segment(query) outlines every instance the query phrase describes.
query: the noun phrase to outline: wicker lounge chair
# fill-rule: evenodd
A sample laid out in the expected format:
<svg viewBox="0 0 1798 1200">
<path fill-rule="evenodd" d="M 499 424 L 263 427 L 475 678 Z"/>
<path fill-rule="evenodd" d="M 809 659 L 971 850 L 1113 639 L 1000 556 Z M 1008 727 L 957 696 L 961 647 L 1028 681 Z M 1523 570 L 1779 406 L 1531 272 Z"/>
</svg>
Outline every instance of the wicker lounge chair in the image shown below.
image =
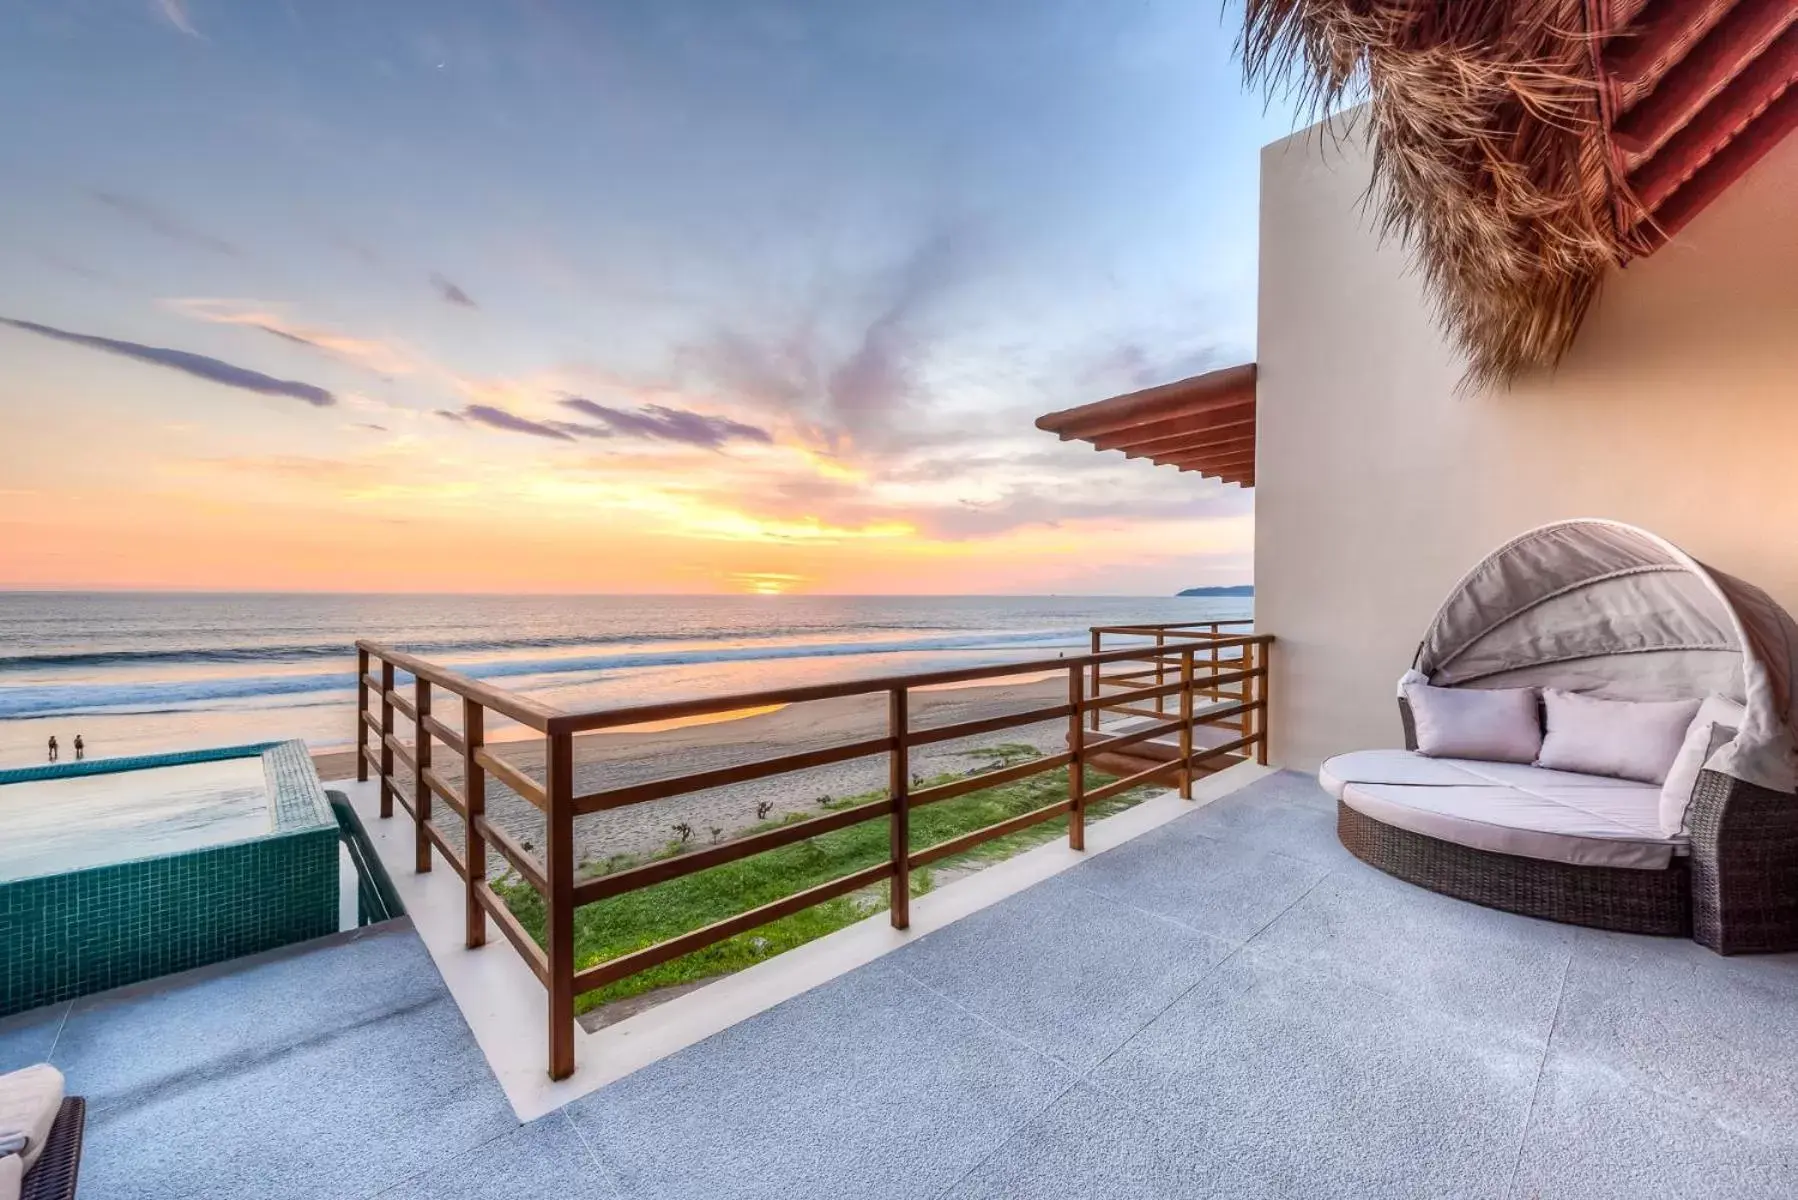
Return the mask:
<svg viewBox="0 0 1798 1200">
<path fill-rule="evenodd" d="M 85 1126 L 85 1100 L 79 1096 L 63 1099 L 57 1118 L 42 1152 L 23 1181 L 20 1200 L 72 1200 L 76 1196 L 80 1158 Z"/>
<path fill-rule="evenodd" d="M 1390 874 L 1444 894 L 1535 917 L 1628 932 L 1687 936 L 1722 954 L 1798 949 L 1798 818 L 1793 691 L 1798 675 L 1798 624 L 1758 589 L 1705 567 L 1655 535 L 1610 521 L 1569 521 L 1536 529 L 1496 551 L 1465 577 L 1439 611 L 1406 678 L 1439 687 L 1553 686 L 1621 699 L 1687 698 L 1717 692 L 1745 702 L 1746 715 L 1734 739 L 1706 760 L 1680 833 L 1670 836 L 1631 815 L 1643 788 L 1529 767 L 1424 759 L 1399 751 L 1362 752 L 1326 762 L 1319 779 L 1338 797 L 1338 836 L 1351 853 Z M 1523 788 L 1538 809 L 1526 831 L 1508 827 L 1501 794 Z M 1407 752 L 1416 750 L 1416 729 L 1400 696 Z M 1575 819 L 1557 824 L 1553 802 L 1563 798 Z M 1495 800 L 1491 814 L 1480 808 L 1486 794 Z"/>
</svg>

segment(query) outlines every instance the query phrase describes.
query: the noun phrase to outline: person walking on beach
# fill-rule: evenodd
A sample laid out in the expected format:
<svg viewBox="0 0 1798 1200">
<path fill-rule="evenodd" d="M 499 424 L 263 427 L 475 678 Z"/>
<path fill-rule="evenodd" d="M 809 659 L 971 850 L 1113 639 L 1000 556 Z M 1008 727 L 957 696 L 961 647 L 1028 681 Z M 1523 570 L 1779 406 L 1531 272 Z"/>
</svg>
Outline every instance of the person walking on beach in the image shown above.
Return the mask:
<svg viewBox="0 0 1798 1200">
<path fill-rule="evenodd" d="M 78 732 L 74 740 L 75 759 L 79 761 L 83 759 L 85 749 L 83 739 Z"/>
<path fill-rule="evenodd" d="M 58 761 L 59 753 L 59 749 L 57 739 L 54 735 L 50 735 L 48 742 L 48 761 L 54 763 Z"/>
</svg>

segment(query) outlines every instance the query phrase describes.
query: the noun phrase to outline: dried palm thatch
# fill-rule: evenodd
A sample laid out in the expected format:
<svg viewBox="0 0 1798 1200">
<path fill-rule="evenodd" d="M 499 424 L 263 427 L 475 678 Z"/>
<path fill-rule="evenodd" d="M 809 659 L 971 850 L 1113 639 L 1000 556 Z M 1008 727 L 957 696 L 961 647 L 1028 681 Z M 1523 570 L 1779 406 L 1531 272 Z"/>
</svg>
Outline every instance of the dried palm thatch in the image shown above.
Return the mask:
<svg viewBox="0 0 1798 1200">
<path fill-rule="evenodd" d="M 1525 369 L 1555 364 L 1567 350 L 1608 269 L 1627 258 L 1612 216 L 1610 168 L 1583 0 L 1248 0 L 1240 51 L 1250 82 L 1292 90 L 1310 112 L 1321 117 L 1364 93 L 1374 152 L 1374 193 L 1384 232 L 1400 236 L 1416 255 L 1443 328 L 1467 355 L 1469 386 L 1508 381 Z"/>
</svg>

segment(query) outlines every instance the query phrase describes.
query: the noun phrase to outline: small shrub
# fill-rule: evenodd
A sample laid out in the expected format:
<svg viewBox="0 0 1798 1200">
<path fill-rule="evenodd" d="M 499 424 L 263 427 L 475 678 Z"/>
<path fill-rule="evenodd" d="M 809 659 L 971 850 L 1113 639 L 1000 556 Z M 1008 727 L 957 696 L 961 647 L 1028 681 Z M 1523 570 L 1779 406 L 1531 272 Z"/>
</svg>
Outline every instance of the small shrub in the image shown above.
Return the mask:
<svg viewBox="0 0 1798 1200">
<path fill-rule="evenodd" d="M 711 836 L 711 840 L 715 842 L 719 841 L 722 837 L 724 830 L 720 827 L 709 827 L 709 832 Z"/>
<path fill-rule="evenodd" d="M 673 831 L 677 836 L 679 842 L 684 844 L 692 838 L 693 830 L 689 823 L 682 822 L 676 824 L 672 827 Z"/>
<path fill-rule="evenodd" d="M 773 801 L 761 801 L 756 806 L 756 816 L 758 820 L 766 820 L 774 807 Z"/>
</svg>

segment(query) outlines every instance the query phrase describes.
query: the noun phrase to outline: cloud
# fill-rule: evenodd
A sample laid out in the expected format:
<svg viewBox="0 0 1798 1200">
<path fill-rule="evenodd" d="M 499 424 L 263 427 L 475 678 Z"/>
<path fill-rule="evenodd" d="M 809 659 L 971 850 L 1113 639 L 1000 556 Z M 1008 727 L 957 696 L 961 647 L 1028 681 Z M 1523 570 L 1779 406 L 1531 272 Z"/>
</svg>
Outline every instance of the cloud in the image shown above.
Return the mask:
<svg viewBox="0 0 1798 1200">
<path fill-rule="evenodd" d="M 167 23 L 186 35 L 197 38 L 201 36 L 192 23 L 183 0 L 154 0 L 152 10 L 162 17 Z"/>
<path fill-rule="evenodd" d="M 241 257 L 241 252 L 233 243 L 196 229 L 149 202 L 142 199 L 102 190 L 94 190 L 89 193 L 94 200 L 120 214 L 128 217 L 172 241 L 228 257 Z"/>
<path fill-rule="evenodd" d="M 490 405 L 470 404 L 459 410 L 438 410 L 440 416 L 462 423 L 475 423 L 506 431 L 522 433 L 547 439 L 573 442 L 577 436 L 562 424 L 538 422 Z"/>
<path fill-rule="evenodd" d="M 728 418 L 655 404 L 646 405 L 633 412 L 597 403 L 584 397 L 566 396 L 561 402 L 563 406 L 601 422 L 607 431 L 626 437 L 675 442 L 708 449 L 718 449 L 732 440 L 772 445 L 774 438 L 766 429 Z"/>
<path fill-rule="evenodd" d="M 199 354 L 72 332 L 29 321 L 0 317 L 0 323 L 42 336 L 168 368 L 218 384 L 267 395 L 290 397 L 318 407 L 337 404 L 336 395 L 322 388 L 298 381 L 280 379 Z"/>
<path fill-rule="evenodd" d="M 430 277 L 430 281 L 441 297 L 448 303 L 469 308 L 478 308 L 478 306 L 464 290 L 440 274 L 433 272 Z"/>
<path fill-rule="evenodd" d="M 354 337 L 321 327 L 298 324 L 254 301 L 217 300 L 193 298 L 171 300 L 164 302 L 183 315 L 215 323 L 253 328 L 292 344 L 297 344 L 364 369 L 384 378 L 416 374 L 422 367 L 412 352 L 378 339 Z"/>
<path fill-rule="evenodd" d="M 889 448 L 900 440 L 916 445 L 917 421 L 911 420 L 925 400 L 917 372 L 937 349 L 938 334 L 926 323 L 935 308 L 969 272 L 974 241 L 965 231 L 940 232 L 919 242 L 889 268 L 859 280 L 825 307 L 836 318 L 829 328 L 810 318 L 785 331 L 755 333 L 726 323 L 677 351 L 676 363 L 723 395 L 776 411 L 810 427 L 820 442 L 835 445 L 847 437 L 864 449 Z M 841 314 L 865 314 L 845 327 Z"/>
<path fill-rule="evenodd" d="M 886 283 L 887 297 L 864 331 L 856 349 L 830 374 L 827 388 L 831 414 L 852 433 L 865 434 L 885 428 L 913 400 L 913 370 L 926 345 L 913 323 L 928 305 L 944 292 L 959 275 L 962 264 L 962 250 L 956 238 L 941 233 L 916 248 Z"/>
</svg>

